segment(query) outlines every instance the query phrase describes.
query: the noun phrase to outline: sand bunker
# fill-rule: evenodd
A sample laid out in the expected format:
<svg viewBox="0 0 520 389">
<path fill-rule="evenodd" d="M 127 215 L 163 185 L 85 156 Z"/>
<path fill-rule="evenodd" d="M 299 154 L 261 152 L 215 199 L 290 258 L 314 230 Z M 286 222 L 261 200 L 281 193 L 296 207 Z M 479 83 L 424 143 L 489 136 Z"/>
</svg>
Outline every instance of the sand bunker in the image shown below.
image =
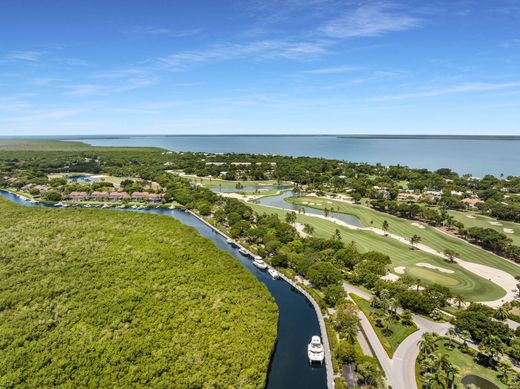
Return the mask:
<svg viewBox="0 0 520 389">
<path fill-rule="evenodd" d="M 511 234 L 515 233 L 514 232 L 514 230 L 509 228 L 505 228 L 503 229 L 504 233 Z"/>
<path fill-rule="evenodd" d="M 405 272 L 406 267 L 404 266 L 399 266 L 394 268 L 394 272 L 398 274 L 404 274 Z"/>
<path fill-rule="evenodd" d="M 475 216 L 471 215 L 466 215 L 466 217 L 471 219 L 475 219 Z"/>
<path fill-rule="evenodd" d="M 450 274 L 454 273 L 454 271 L 437 266 L 427 263 L 416 263 L 416 266 L 427 268 L 440 271 L 441 272 Z"/>
<path fill-rule="evenodd" d="M 309 236 L 309 234 L 308 234 L 304 231 L 305 227 L 303 224 L 296 222 L 293 225 L 296 229 L 299 234 L 302 238 L 305 238 Z"/>
<path fill-rule="evenodd" d="M 495 226 L 502 226 L 502 223 L 494 221 L 489 221 L 488 223 Z"/>
<path fill-rule="evenodd" d="M 425 229 L 425 226 L 419 223 L 413 222 L 410 224 L 421 229 Z"/>
<path fill-rule="evenodd" d="M 381 279 L 386 280 L 393 282 L 397 282 L 395 281 L 399 280 L 399 276 L 392 273 L 389 273 L 384 276 L 381 277 Z"/>
</svg>

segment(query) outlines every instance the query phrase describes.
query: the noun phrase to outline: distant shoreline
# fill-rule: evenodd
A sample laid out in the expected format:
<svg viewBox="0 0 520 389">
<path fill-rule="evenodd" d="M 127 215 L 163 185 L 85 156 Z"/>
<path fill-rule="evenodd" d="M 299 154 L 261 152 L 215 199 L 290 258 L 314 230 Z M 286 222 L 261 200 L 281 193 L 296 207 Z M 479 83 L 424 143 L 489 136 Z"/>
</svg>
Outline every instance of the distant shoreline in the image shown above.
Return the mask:
<svg viewBox="0 0 520 389">
<path fill-rule="evenodd" d="M 113 134 L 86 135 L 67 135 L 45 136 L 32 135 L 22 136 L 0 136 L 0 139 L 43 139 L 66 140 L 113 139 L 152 137 L 166 137 L 170 138 L 181 137 L 261 137 L 267 138 L 272 137 L 280 138 L 283 137 L 332 137 L 340 139 L 376 139 L 399 140 L 479 140 L 488 141 L 492 140 L 509 141 L 520 141 L 520 135 L 441 135 L 427 134 L 423 135 L 419 134 L 327 134 L 123 134 L 119 135 Z"/>
</svg>

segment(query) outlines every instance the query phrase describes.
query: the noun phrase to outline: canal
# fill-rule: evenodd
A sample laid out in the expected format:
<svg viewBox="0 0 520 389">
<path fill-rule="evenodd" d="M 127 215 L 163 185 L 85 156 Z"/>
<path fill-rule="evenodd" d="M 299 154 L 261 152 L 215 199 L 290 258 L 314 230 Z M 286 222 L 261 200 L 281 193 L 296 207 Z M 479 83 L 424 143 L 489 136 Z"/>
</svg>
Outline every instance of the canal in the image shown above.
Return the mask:
<svg viewBox="0 0 520 389">
<path fill-rule="evenodd" d="M 279 308 L 278 336 L 275 351 L 272 357 L 268 376 L 267 389 L 303 388 L 316 389 L 327 388 L 326 370 L 324 365 L 310 366 L 307 357 L 307 345 L 313 335 L 320 334 L 319 324 L 315 311 L 311 304 L 302 294 L 287 283 L 281 280 L 273 280 L 267 273 L 256 268 L 249 258 L 239 253 L 238 249 L 227 243 L 225 238 L 195 217 L 181 210 L 157 209 L 153 208 L 137 210 L 126 208 L 126 211 L 166 215 L 173 217 L 186 225 L 193 227 L 202 235 L 212 240 L 217 247 L 229 253 L 237 259 L 260 281 L 265 284 L 274 298 Z M 0 191 L 1 195 L 9 200 L 25 206 L 54 207 L 40 203 L 32 203 L 8 192 Z M 56 208 L 57 213 L 62 209 Z"/>
</svg>

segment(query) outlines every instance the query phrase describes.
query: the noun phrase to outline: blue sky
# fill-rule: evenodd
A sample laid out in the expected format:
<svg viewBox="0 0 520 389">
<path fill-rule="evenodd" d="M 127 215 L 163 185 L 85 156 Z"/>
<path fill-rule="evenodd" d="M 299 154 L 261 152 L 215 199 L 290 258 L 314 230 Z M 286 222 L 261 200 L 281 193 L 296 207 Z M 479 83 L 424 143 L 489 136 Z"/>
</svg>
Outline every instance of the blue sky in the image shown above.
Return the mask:
<svg viewBox="0 0 520 389">
<path fill-rule="evenodd" d="M 0 5 L 0 135 L 107 134 L 183 134 L 254 133 L 493 134 L 520 134 L 520 0 L 384 1 L 314 0 L 185 1 L 3 0 Z"/>
</svg>

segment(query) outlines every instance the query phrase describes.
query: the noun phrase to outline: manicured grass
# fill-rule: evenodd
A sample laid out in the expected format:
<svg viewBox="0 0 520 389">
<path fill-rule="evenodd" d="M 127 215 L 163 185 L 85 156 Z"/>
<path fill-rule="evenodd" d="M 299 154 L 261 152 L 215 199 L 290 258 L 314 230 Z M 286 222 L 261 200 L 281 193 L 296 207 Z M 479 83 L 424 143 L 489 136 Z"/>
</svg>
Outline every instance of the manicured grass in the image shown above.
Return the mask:
<svg viewBox="0 0 520 389">
<path fill-rule="evenodd" d="M 239 183 L 243 186 L 256 186 L 279 185 L 293 185 L 289 182 L 279 182 L 275 180 L 267 180 L 245 181 L 233 181 L 218 179 L 211 178 L 201 177 L 190 175 L 184 175 L 183 177 L 190 180 L 191 182 L 198 183 L 205 187 L 210 188 L 220 188 L 218 187 L 227 188 L 236 188 L 237 183 Z"/>
<path fill-rule="evenodd" d="M 322 199 L 314 197 L 303 197 L 299 198 L 290 198 L 288 201 L 318 209 L 322 209 L 326 207 L 335 211 L 353 215 L 360 219 L 365 225 L 380 228 L 385 220 L 389 223 L 389 232 L 408 238 L 416 234 L 420 236 L 422 243 L 442 253 L 446 249 L 451 249 L 458 253 L 461 259 L 490 266 L 503 270 L 515 276 L 520 274 L 520 267 L 511 261 L 504 259 L 484 250 L 470 244 L 462 240 L 448 235 L 424 223 L 416 223 L 422 226 L 421 228 L 411 224 L 416 222 L 394 216 L 361 206 L 327 199 Z M 314 204 L 302 204 L 306 202 Z"/>
<path fill-rule="evenodd" d="M 383 311 L 381 309 L 373 308 L 370 303 L 370 302 L 356 295 L 351 293 L 350 296 L 369 320 L 386 352 L 391 358 L 401 342 L 405 340 L 408 336 L 417 330 L 416 324 L 409 326 L 404 326 L 400 321 L 393 321 L 389 326 L 389 333 L 385 334 L 382 328 L 375 325 L 374 316 Z"/>
<path fill-rule="evenodd" d="M 466 228 L 476 227 L 485 228 L 491 228 L 505 235 L 513 240 L 513 244 L 520 245 L 520 224 L 512 222 L 498 220 L 494 218 L 472 212 L 468 212 L 448 211 L 449 214 L 454 217 L 454 219 L 464 224 Z M 514 230 L 514 233 L 505 232 L 504 229 Z M 501 225 L 496 225 L 495 223 L 499 223 Z"/>
<path fill-rule="evenodd" d="M 467 375 L 472 374 L 480 376 L 492 382 L 502 388 L 506 388 L 507 386 L 500 382 L 497 376 L 497 371 L 486 367 L 477 363 L 473 355 L 464 353 L 458 348 L 459 343 L 453 342 L 455 345 L 452 350 L 447 349 L 448 340 L 442 337 L 437 343 L 437 352 L 448 355 L 450 361 L 459 368 L 459 373 L 457 376 L 455 381 L 456 387 L 460 387 L 462 378 Z"/>
<path fill-rule="evenodd" d="M 343 241 L 347 243 L 354 241 L 358 249 L 362 252 L 373 250 L 382 252 L 390 256 L 392 260 L 391 271 L 398 266 L 406 266 L 405 272 L 412 275 L 419 270 L 424 285 L 449 281 L 452 292 L 461 295 L 468 301 L 490 301 L 498 299 L 505 295 L 505 290 L 488 280 L 478 276 L 454 264 L 449 263 L 438 257 L 418 250 L 411 250 L 409 246 L 391 238 L 381 236 L 368 231 L 352 230 L 336 224 L 331 221 L 307 215 L 297 214 L 297 222 L 304 224 L 311 224 L 314 228 L 314 236 L 327 239 L 333 235 L 336 229 L 340 230 Z M 258 213 L 276 214 L 283 219 L 289 211 L 252 203 L 246 203 Z M 449 274 L 434 270 L 420 272 L 426 268 L 415 266 L 419 261 L 452 270 L 454 274 Z"/>
</svg>

